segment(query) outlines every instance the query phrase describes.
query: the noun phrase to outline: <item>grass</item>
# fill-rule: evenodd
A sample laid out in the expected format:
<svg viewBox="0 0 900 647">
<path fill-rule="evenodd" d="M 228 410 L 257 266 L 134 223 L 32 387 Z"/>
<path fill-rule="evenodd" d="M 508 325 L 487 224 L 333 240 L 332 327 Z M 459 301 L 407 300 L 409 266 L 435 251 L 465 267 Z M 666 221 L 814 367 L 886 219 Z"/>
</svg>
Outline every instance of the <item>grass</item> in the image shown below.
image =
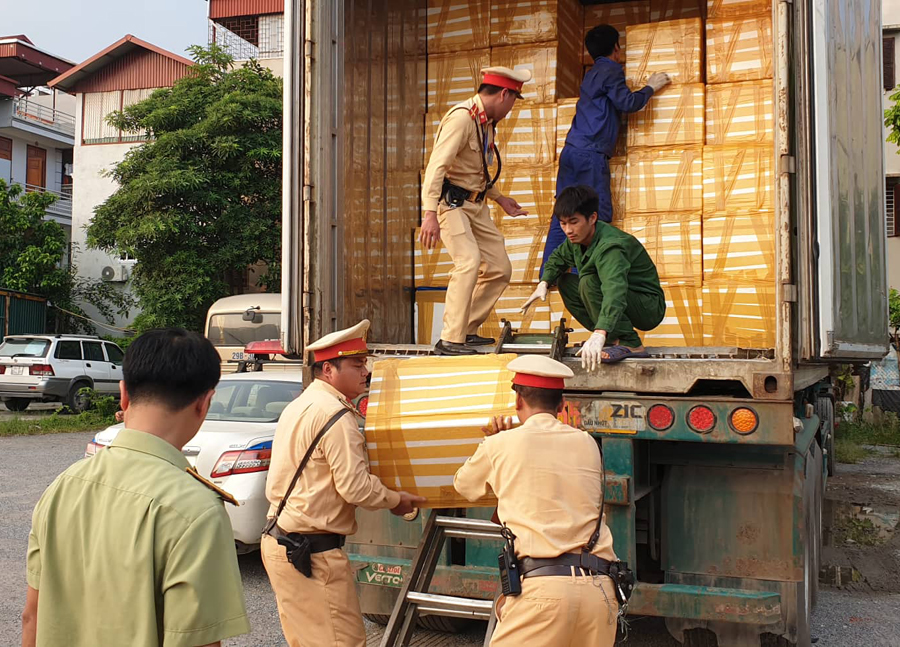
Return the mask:
<svg viewBox="0 0 900 647">
<path fill-rule="evenodd" d="M 850 440 L 836 437 L 834 446 L 836 462 L 850 464 L 856 464 L 872 454 L 870 450 Z"/>
<path fill-rule="evenodd" d="M 837 462 L 856 464 L 874 453 L 864 446 L 879 445 L 895 447 L 893 456 L 900 456 L 900 419 L 894 414 L 889 412 L 881 415 L 877 420 L 869 422 L 863 420 L 843 421 L 837 426 L 835 434 L 835 453 Z"/>
<path fill-rule="evenodd" d="M 77 415 L 65 415 L 58 412 L 45 416 L 24 419 L 17 416 L 7 420 L 0 421 L 0 437 L 22 436 L 91 431 L 101 430 L 115 423 L 114 415 L 103 415 L 100 411 L 90 410 Z"/>
</svg>

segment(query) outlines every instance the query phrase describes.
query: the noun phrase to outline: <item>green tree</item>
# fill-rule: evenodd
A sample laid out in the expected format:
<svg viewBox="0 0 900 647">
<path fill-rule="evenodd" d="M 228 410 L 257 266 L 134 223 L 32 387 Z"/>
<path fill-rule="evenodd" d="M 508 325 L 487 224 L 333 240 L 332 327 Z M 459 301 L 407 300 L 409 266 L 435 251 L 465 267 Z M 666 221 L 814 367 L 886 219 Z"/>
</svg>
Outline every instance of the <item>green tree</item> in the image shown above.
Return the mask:
<svg viewBox="0 0 900 647">
<path fill-rule="evenodd" d="M 267 266 L 258 283 L 264 287 L 280 283 L 280 238 L 282 118 L 282 81 L 255 61 L 239 67 L 215 44 L 207 48 L 191 47 L 196 65 L 170 89 L 158 89 L 150 97 L 108 117 L 111 124 L 126 132 L 143 134 L 148 140 L 130 151 L 110 173 L 120 186 L 97 210 L 88 231 L 88 245 L 113 253 L 126 252 L 138 261 L 132 275 L 132 285 L 143 312 L 135 321 L 136 328 L 179 325 L 200 331 L 208 307 L 217 299 L 237 292 L 236 277 L 258 262 Z"/>
</svg>

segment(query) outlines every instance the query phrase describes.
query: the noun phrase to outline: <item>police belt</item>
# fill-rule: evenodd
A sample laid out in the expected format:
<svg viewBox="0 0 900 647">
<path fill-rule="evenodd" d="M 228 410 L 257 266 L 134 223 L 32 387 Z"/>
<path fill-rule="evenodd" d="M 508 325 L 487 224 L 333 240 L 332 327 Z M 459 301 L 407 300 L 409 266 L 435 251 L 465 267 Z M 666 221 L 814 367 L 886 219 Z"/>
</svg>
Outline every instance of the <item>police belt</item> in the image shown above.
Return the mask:
<svg viewBox="0 0 900 647">
<path fill-rule="evenodd" d="M 573 573 L 573 568 L 581 570 L 585 574 L 609 575 L 611 563 L 592 554 L 583 552 L 581 553 L 567 553 L 555 558 L 538 559 L 527 557 L 520 558 L 520 570 L 523 578 L 545 576 L 567 576 Z"/>
<path fill-rule="evenodd" d="M 488 189 L 486 188 L 480 191 L 472 191 L 454 184 L 445 178 L 442 185 L 441 197 L 450 208 L 458 208 L 465 201 L 476 203 L 483 202 Z"/>
<path fill-rule="evenodd" d="M 309 541 L 310 547 L 310 553 L 319 553 L 343 547 L 347 538 L 343 535 L 331 533 L 287 533 L 275 524 L 267 533 L 277 540 L 280 537 L 297 537 L 302 535 Z"/>
</svg>

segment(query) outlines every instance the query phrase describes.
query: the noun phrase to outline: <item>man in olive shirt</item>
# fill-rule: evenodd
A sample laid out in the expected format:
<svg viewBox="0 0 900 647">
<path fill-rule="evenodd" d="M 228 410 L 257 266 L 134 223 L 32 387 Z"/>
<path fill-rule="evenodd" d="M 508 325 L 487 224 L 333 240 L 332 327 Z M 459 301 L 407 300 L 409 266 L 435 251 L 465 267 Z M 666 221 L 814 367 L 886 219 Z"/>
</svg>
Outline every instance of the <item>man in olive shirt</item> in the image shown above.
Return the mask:
<svg viewBox="0 0 900 647">
<path fill-rule="evenodd" d="M 123 645 L 146 647 L 189 647 L 219 645 L 220 640 L 249 632 L 232 531 L 222 500 L 236 501 L 193 472 L 180 449 L 195 435 L 205 417 L 220 374 L 219 357 L 211 343 L 202 336 L 179 329 L 152 330 L 134 340 L 125 355 L 120 389 L 125 427 L 109 447 L 65 470 L 44 492 L 34 511 L 27 557 L 27 599 L 22 618 L 24 647 L 88 647 Z"/>
<path fill-rule="evenodd" d="M 567 238 L 550 256 L 545 264 L 539 285 L 523 306 L 523 312 L 538 298 L 545 300 L 550 286 L 556 282 L 566 308 L 585 328 L 594 331 L 580 351 L 583 369 L 593 371 L 602 363 L 613 363 L 629 357 L 643 357 L 647 355 L 635 328 L 645 331 L 653 330 L 663 320 L 666 308 L 664 295 L 655 265 L 640 242 L 633 236 L 599 220 L 597 212 L 599 201 L 597 193 L 588 186 L 580 185 L 564 189 L 557 198 L 554 212 Z M 576 276 L 568 271 L 573 267 L 579 272 Z M 614 345 L 604 347 L 607 341 Z"/>
</svg>

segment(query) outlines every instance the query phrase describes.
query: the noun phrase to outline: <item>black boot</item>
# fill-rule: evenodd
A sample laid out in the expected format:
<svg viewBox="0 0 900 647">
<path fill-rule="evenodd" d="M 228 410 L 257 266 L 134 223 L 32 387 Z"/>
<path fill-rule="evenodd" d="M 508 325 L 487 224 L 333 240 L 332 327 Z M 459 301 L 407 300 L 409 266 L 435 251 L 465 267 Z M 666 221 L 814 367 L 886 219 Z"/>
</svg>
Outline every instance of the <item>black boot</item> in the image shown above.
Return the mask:
<svg viewBox="0 0 900 647">
<path fill-rule="evenodd" d="M 476 334 L 468 335 L 467 334 L 465 344 L 468 346 L 478 346 L 493 345 L 497 342 L 492 338 L 482 337 Z"/>
<path fill-rule="evenodd" d="M 437 355 L 457 356 L 474 355 L 479 353 L 475 349 L 467 347 L 465 344 L 450 342 L 441 340 L 435 345 L 434 350 Z"/>
</svg>

